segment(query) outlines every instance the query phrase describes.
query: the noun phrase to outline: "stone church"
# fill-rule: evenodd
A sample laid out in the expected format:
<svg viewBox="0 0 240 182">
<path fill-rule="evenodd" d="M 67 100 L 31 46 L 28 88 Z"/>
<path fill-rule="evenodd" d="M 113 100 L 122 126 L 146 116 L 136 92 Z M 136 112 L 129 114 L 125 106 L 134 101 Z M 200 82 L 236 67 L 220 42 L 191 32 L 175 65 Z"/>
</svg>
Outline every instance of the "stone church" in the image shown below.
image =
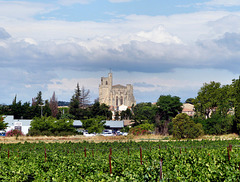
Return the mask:
<svg viewBox="0 0 240 182">
<path fill-rule="evenodd" d="M 108 77 L 101 77 L 101 83 L 99 86 L 99 102 L 101 103 L 105 103 L 105 104 L 110 106 L 113 110 L 117 110 L 118 111 L 120 107 L 124 107 L 125 106 L 127 108 L 132 106 L 133 104 L 136 105 L 136 102 L 133 93 L 133 87 L 130 83 L 125 86 L 119 84 L 115 85 L 113 85 L 113 79 L 111 71 L 108 75 Z"/>
</svg>

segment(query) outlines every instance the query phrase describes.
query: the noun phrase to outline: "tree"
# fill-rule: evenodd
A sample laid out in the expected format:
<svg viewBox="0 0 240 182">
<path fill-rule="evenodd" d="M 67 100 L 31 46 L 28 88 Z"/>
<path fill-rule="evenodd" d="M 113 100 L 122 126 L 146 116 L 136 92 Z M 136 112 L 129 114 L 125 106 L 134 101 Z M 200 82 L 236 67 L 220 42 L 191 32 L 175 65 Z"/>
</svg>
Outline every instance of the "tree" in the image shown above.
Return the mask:
<svg viewBox="0 0 240 182">
<path fill-rule="evenodd" d="M 99 102 L 95 102 L 89 109 L 89 118 L 93 117 L 93 118 L 98 116 L 102 116 L 106 118 L 104 119 L 111 119 L 112 117 L 112 113 L 109 109 L 109 108 L 110 107 L 103 103 L 101 105 Z"/>
<path fill-rule="evenodd" d="M 127 110 L 123 111 L 120 113 L 121 119 L 122 120 L 126 119 L 127 120 L 133 119 L 132 118 L 133 115 L 132 112 L 128 107 Z"/>
<path fill-rule="evenodd" d="M 50 107 L 52 116 L 56 118 L 58 113 L 58 103 L 57 99 L 55 95 L 55 92 L 53 92 L 53 94 L 50 100 Z"/>
<path fill-rule="evenodd" d="M 233 93 L 235 99 L 234 100 L 234 117 L 235 115 L 233 127 L 234 132 L 235 132 L 239 133 L 240 129 L 240 76 L 239 79 L 236 79 L 232 80 L 233 90 L 234 90 Z"/>
<path fill-rule="evenodd" d="M 81 100 L 80 95 L 81 97 L 81 92 L 78 82 L 77 84 L 77 88 L 76 86 L 75 92 L 71 99 L 69 106 L 69 113 L 75 116 L 76 119 L 80 119 L 83 118 L 82 112 L 81 112 L 82 110 L 80 109 L 81 105 L 80 100 Z"/>
<path fill-rule="evenodd" d="M 194 98 L 188 98 L 185 102 L 185 103 L 194 104 Z"/>
<path fill-rule="evenodd" d="M 73 126 L 73 120 L 69 119 L 63 119 L 57 120 L 57 119 L 50 116 L 49 117 L 45 116 L 41 117 L 35 117 L 31 122 L 31 126 L 29 131 L 29 135 L 33 136 L 34 135 L 66 135 L 75 134 L 76 132 L 75 128 Z"/>
<path fill-rule="evenodd" d="M 205 134 L 212 135 L 216 135 L 227 134 L 232 133 L 233 125 L 233 119 L 234 119 L 233 115 L 228 115 L 224 116 L 219 114 L 221 113 L 213 113 L 210 118 L 206 119 L 202 119 L 198 117 L 199 118 L 194 118 L 194 122 L 197 123 L 201 123 Z"/>
<path fill-rule="evenodd" d="M 47 100 L 45 100 L 42 110 L 42 115 L 47 116 L 51 116 L 52 115 L 49 101 Z"/>
<path fill-rule="evenodd" d="M 76 87 L 75 92 L 71 99 L 69 106 L 70 107 L 69 112 L 70 114 L 74 115 L 76 119 L 83 119 L 87 117 L 87 113 L 86 106 L 88 105 L 89 101 L 89 95 L 90 91 L 85 89 L 86 88 L 82 87 L 82 91 L 80 88 L 78 82 Z"/>
<path fill-rule="evenodd" d="M 14 118 L 17 119 L 21 119 L 23 116 L 23 111 L 24 113 L 22 106 L 21 101 L 17 102 L 15 100 L 11 106 L 10 104 L 10 113 L 8 114 L 14 115 Z"/>
<path fill-rule="evenodd" d="M 158 100 L 156 106 L 157 104 L 157 111 L 155 124 L 156 128 L 156 133 L 159 133 L 165 135 L 168 133 L 168 126 L 172 118 L 173 118 L 179 113 L 182 111 L 182 103 L 180 102 L 180 98 L 176 96 L 166 95 L 161 95 Z"/>
<path fill-rule="evenodd" d="M 6 126 L 9 124 L 4 122 L 4 117 L 2 116 L 0 116 L 0 130 L 4 130 L 8 127 Z"/>
<path fill-rule="evenodd" d="M 17 103 L 17 96 L 16 94 L 13 100 L 12 105 Z"/>
<path fill-rule="evenodd" d="M 88 133 L 101 133 L 103 131 L 105 123 L 107 122 L 103 120 L 106 119 L 102 116 L 97 116 L 94 118 L 92 118 L 85 120 L 82 121 L 82 125 L 84 129 L 88 130 Z"/>
<path fill-rule="evenodd" d="M 36 98 L 36 105 L 43 105 L 42 93 L 43 92 L 39 91 Z"/>
<path fill-rule="evenodd" d="M 52 133 L 56 134 L 54 135 L 58 135 L 60 134 L 61 136 L 61 133 L 70 133 L 74 134 L 76 133 L 76 129 L 73 126 L 73 124 L 74 120 L 69 119 L 65 118 L 67 119 L 63 119 L 55 120 L 53 124 Z"/>
<path fill-rule="evenodd" d="M 134 115 L 133 116 L 134 122 L 134 126 L 144 123 L 155 123 L 155 119 L 157 111 L 157 107 L 156 105 L 152 105 L 149 101 L 149 103 L 140 103 L 133 107 L 133 111 Z"/>
<path fill-rule="evenodd" d="M 220 91 L 221 93 L 220 88 L 221 84 L 219 82 L 215 82 L 213 81 L 208 84 L 209 83 L 204 83 L 199 92 L 198 91 L 198 95 L 195 100 L 194 107 L 195 105 L 195 111 L 201 115 L 202 115 L 207 118 L 209 118 L 211 113 L 215 111 L 215 109 L 217 106 L 219 99 Z"/>
<path fill-rule="evenodd" d="M 173 137 L 178 139 L 191 138 L 196 138 L 203 134 L 204 133 L 202 127 L 202 126 L 200 123 L 196 124 L 194 122 L 186 113 L 180 113 L 182 114 L 178 114 L 174 119 L 173 117 Z"/>
<path fill-rule="evenodd" d="M 114 120 L 118 121 L 120 119 L 120 115 L 118 110 L 117 112 L 116 110 Z"/>
<path fill-rule="evenodd" d="M 234 104 L 233 89 L 232 85 L 223 85 L 220 89 L 219 87 L 219 92 L 217 98 L 218 98 L 216 110 L 218 114 L 220 114 L 222 117 L 226 117 L 228 115 L 229 111 L 231 111 L 233 108 Z"/>
<path fill-rule="evenodd" d="M 88 94 L 90 94 L 90 90 L 88 88 L 87 91 L 83 85 L 81 92 L 82 93 L 81 98 L 81 107 L 84 109 L 87 107 L 90 102 L 89 99 L 90 99 L 90 95 Z"/>
</svg>

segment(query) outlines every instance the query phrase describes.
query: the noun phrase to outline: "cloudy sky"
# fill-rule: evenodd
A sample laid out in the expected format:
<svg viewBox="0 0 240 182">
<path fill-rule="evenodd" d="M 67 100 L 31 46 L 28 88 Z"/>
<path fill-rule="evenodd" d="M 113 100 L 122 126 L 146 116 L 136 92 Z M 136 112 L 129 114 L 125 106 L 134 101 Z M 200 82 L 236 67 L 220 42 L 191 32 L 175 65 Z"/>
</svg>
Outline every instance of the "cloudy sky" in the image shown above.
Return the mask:
<svg viewBox="0 0 240 182">
<path fill-rule="evenodd" d="M 30 101 L 41 90 L 43 94 L 43 99 L 49 99 L 55 90 L 58 100 L 70 101 L 77 83 L 90 90 L 92 101 L 98 97 L 98 87 L 101 76 L 106 76 L 111 68 L 115 84 L 133 84 L 135 97 L 138 102 L 156 102 L 159 96 L 169 94 L 180 97 L 183 102 L 190 97 L 196 97 L 199 89 L 205 82 L 216 81 L 226 84 L 230 84 L 232 79 L 239 77 L 240 71 L 240 0 L 234 0 L 120 0 L 24 0 L 20 1 L 14 0 L 0 1 L 0 103 L 10 104 L 15 96 L 23 102 Z"/>
</svg>

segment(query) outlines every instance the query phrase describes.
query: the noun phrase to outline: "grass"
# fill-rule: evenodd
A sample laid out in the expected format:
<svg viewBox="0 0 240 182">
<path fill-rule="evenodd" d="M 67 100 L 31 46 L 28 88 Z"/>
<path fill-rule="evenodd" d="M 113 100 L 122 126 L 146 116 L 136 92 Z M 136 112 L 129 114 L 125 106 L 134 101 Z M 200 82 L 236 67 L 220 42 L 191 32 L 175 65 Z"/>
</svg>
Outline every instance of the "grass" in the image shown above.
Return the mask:
<svg viewBox="0 0 240 182">
<path fill-rule="evenodd" d="M 120 142 L 137 141 L 135 142 L 142 141 L 166 141 L 173 140 L 172 136 L 168 136 L 156 135 L 150 134 L 152 135 L 147 135 L 135 136 L 131 135 L 125 136 L 101 136 L 87 137 L 82 135 L 72 136 L 60 136 L 62 137 L 56 136 L 57 137 L 51 136 L 50 137 L 44 136 L 38 136 L 34 137 L 26 136 L 19 136 L 18 138 L 14 137 L 0 137 L 0 143 L 17 143 L 22 142 L 20 143 L 29 142 L 41 142 L 52 143 L 59 142 L 57 143 L 70 142 L 68 141 L 75 142 L 84 142 L 84 141 L 100 143 L 98 142 L 116 142 L 114 141 Z M 239 139 L 239 135 L 235 134 L 230 134 L 226 135 L 205 135 L 195 140 L 200 140 L 204 139 L 209 140 L 226 140 Z"/>
</svg>

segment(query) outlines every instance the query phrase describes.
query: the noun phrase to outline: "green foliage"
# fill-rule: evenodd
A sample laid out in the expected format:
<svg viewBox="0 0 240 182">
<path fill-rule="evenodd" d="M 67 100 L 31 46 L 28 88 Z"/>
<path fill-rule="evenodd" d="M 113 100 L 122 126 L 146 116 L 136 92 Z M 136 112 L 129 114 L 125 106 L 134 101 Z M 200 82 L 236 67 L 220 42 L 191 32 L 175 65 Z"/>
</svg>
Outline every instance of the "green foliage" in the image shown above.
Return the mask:
<svg viewBox="0 0 240 182">
<path fill-rule="evenodd" d="M 122 111 L 120 114 L 121 118 L 121 120 L 128 120 L 132 119 L 133 115 L 131 110 L 130 110 L 128 107 L 126 111 Z"/>
<path fill-rule="evenodd" d="M 98 102 L 96 102 L 88 109 L 89 113 L 88 118 L 93 118 L 98 116 L 102 116 L 106 118 L 107 119 L 112 119 L 112 113 L 109 109 L 109 108 L 110 107 L 105 104 L 101 104 Z"/>
<path fill-rule="evenodd" d="M 223 141 L 209 141 L 205 140 L 199 141 L 189 141 L 173 141 L 163 142 L 159 141 L 137 142 L 115 142 L 111 143 L 107 142 L 96 143 L 92 142 L 72 143 L 73 142 L 55 143 L 33 143 L 1 144 L 0 180 L 3 181 L 98 181 L 117 181 L 121 182 L 126 181 L 160 181 L 160 160 L 162 160 L 162 181 L 186 181 L 190 182 L 201 181 L 239 181 L 240 177 L 239 165 L 240 159 L 239 152 L 240 154 L 239 140 Z M 109 148 L 112 148 L 111 162 L 112 174 L 110 174 L 109 165 Z M 140 146 L 142 150 L 142 165 L 140 161 Z M 228 152 L 227 148 L 232 143 L 232 150 Z M 229 161 L 228 154 L 230 154 L 230 159 Z M 45 157 L 45 150 L 46 152 L 46 160 Z"/>
<path fill-rule="evenodd" d="M 233 94 L 235 99 L 234 106 L 235 107 L 234 110 L 235 111 L 234 126 L 235 132 L 240 133 L 240 76 L 239 79 L 233 80 L 232 83 L 234 91 Z"/>
<path fill-rule="evenodd" d="M 172 118 L 182 111 L 182 103 L 180 102 L 180 98 L 176 96 L 166 95 L 161 95 L 158 100 L 157 103 L 157 112 L 155 125 L 156 127 L 156 133 L 162 134 L 165 135 L 169 133 L 168 129 L 169 127 L 169 123 L 170 123 Z"/>
<path fill-rule="evenodd" d="M 97 116 L 96 118 L 92 118 L 85 120 L 82 121 L 82 127 L 87 130 L 88 130 L 88 133 L 101 133 L 103 131 L 105 123 L 107 123 L 103 120 L 105 120 L 105 117 L 101 116 Z"/>
<path fill-rule="evenodd" d="M 133 109 L 134 116 L 133 117 L 135 123 L 134 126 L 144 123 L 148 122 L 149 123 L 153 123 L 155 122 L 155 118 L 157 110 L 157 109 L 156 105 L 152 105 L 151 103 L 140 103 L 136 105 Z"/>
<path fill-rule="evenodd" d="M 176 96 L 166 95 L 161 95 L 158 100 L 157 103 L 158 109 L 158 113 L 162 121 L 163 120 L 169 120 L 174 117 L 179 113 L 182 111 L 182 103 L 180 102 L 180 98 Z"/>
<path fill-rule="evenodd" d="M 209 83 L 204 83 L 199 92 L 198 91 L 198 95 L 196 98 L 194 102 L 195 111 L 199 114 L 204 116 L 205 117 L 209 118 L 211 113 L 215 111 L 219 101 L 221 93 L 221 85 L 219 82 L 215 82 L 213 81 L 208 84 Z"/>
<path fill-rule="evenodd" d="M 6 122 L 5 124 L 4 117 L 2 116 L 0 116 L 0 130 L 5 130 L 6 129 L 8 124 Z"/>
<path fill-rule="evenodd" d="M 33 98 L 32 101 L 32 105 L 35 106 L 43 105 L 42 93 L 40 90 L 37 95 L 37 97 Z"/>
<path fill-rule="evenodd" d="M 81 91 L 78 83 L 76 88 L 75 91 L 75 92 L 71 99 L 69 106 L 69 113 L 75 116 L 75 119 L 82 119 L 83 117 L 83 113 L 81 107 Z"/>
<path fill-rule="evenodd" d="M 232 133 L 233 129 L 233 121 L 234 117 L 233 115 L 229 115 L 223 116 L 218 113 L 216 113 L 211 115 L 211 118 L 205 119 L 203 119 L 199 117 L 194 118 L 194 122 L 197 123 L 201 123 L 203 127 L 204 133 L 207 134 L 212 135 L 216 135 L 227 134 Z"/>
<path fill-rule="evenodd" d="M 196 99 L 193 98 L 188 98 L 185 102 L 185 103 L 194 104 L 194 100 Z"/>
<path fill-rule="evenodd" d="M 154 125 L 149 123 L 144 123 L 139 125 L 138 125 L 134 127 L 130 128 L 129 133 L 133 134 L 134 135 L 142 135 L 149 134 L 153 131 L 154 127 Z"/>
<path fill-rule="evenodd" d="M 76 118 L 72 115 L 67 113 L 68 114 L 65 114 L 61 115 L 59 119 L 72 119 Z"/>
<path fill-rule="evenodd" d="M 12 105 L 6 106 L 4 105 L 0 106 L 0 114 L 5 115 L 13 115 L 15 119 L 31 119 L 35 117 L 40 117 L 42 111 L 43 115 L 51 116 L 51 111 L 49 105 L 48 100 L 45 101 L 45 105 L 43 106 L 42 104 L 42 106 L 35 104 L 37 103 L 36 98 L 32 99 L 34 100 L 32 106 L 31 105 L 29 102 L 22 103 L 21 101 L 17 102 L 16 99 L 16 95 L 12 103 Z M 40 93 L 38 94 L 40 98 L 40 94 Z M 38 100 L 39 103 L 41 99 Z"/>
<path fill-rule="evenodd" d="M 30 129 L 28 134 L 32 136 L 37 135 L 48 135 L 46 136 L 55 135 L 59 135 L 63 133 L 67 133 L 72 134 L 70 135 L 76 134 L 76 130 L 73 126 L 73 120 L 69 119 L 61 119 L 57 120 L 56 118 L 43 116 L 39 118 L 37 117 L 32 120 Z"/>
<path fill-rule="evenodd" d="M 200 123 L 196 124 L 194 122 L 187 114 L 183 113 L 180 114 L 179 114 L 174 118 L 173 119 L 173 137 L 178 139 L 191 138 L 196 138 L 203 134 L 203 131 L 202 126 Z"/>
<path fill-rule="evenodd" d="M 52 132 L 55 133 L 67 132 L 76 133 L 76 129 L 73 126 L 73 122 L 74 122 L 73 120 L 65 119 L 61 119 L 54 121 L 53 125 L 53 129 Z"/>
</svg>

